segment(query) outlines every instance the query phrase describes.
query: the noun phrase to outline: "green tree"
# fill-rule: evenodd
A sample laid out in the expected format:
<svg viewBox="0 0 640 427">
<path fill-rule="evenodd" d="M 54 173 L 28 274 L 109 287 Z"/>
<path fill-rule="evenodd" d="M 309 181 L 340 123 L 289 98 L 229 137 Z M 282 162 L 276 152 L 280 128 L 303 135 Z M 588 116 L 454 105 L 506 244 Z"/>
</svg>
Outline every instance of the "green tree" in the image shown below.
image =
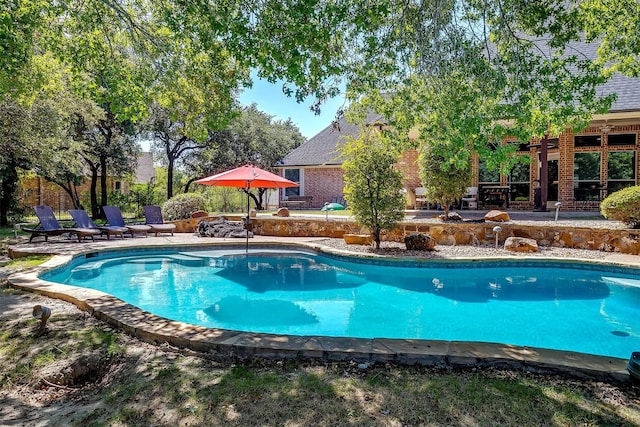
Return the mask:
<svg viewBox="0 0 640 427">
<path fill-rule="evenodd" d="M 419 166 L 420 177 L 425 189 L 425 195 L 428 200 L 437 202 L 443 207 L 445 222 L 449 217 L 449 209 L 453 203 L 464 195 L 472 179 L 472 170 L 470 159 L 466 163 L 456 160 L 450 156 L 452 143 L 435 138 L 420 147 Z"/>
<path fill-rule="evenodd" d="M 405 140 L 410 131 L 418 131 L 417 144 L 436 135 L 448 143 L 438 149 L 444 158 L 465 166 L 473 153 L 477 153 L 489 168 L 507 173 L 515 161 L 513 145 L 501 143 L 506 136 L 522 141 L 541 140 L 543 207 L 546 202 L 546 152 L 548 139 L 569 128 L 576 129 L 584 128 L 592 114 L 606 111 L 611 104 L 612 96 L 600 97 L 596 88 L 607 80 L 607 72 L 587 53 L 592 47 L 580 43 L 573 22 L 576 13 L 555 2 L 536 2 L 516 7 L 516 2 L 469 2 L 461 15 L 448 13 L 444 10 L 428 10 L 422 19 L 414 9 L 407 12 L 416 20 L 400 38 L 407 45 L 406 60 L 399 59 L 406 69 L 394 70 L 375 87 L 355 87 L 368 92 L 362 107 L 383 114 L 397 131 L 398 140 Z M 427 36 L 435 41 L 421 50 L 419 41 Z M 557 18 L 565 25 L 548 25 Z M 420 22 L 429 24 L 425 29 L 417 27 Z M 574 50 L 565 47 L 570 41 Z"/>
<path fill-rule="evenodd" d="M 209 133 L 225 128 L 229 120 L 237 114 L 235 98 L 241 87 L 249 84 L 247 70 L 235 62 L 221 43 L 204 43 L 196 37 L 185 37 L 185 33 L 177 33 L 164 29 L 165 41 L 160 49 L 155 49 L 154 54 L 163 65 L 155 68 L 158 73 L 151 92 L 152 102 L 150 128 L 154 143 L 154 151 L 160 155 L 156 156 L 166 163 L 168 173 L 167 198 L 173 197 L 173 174 L 181 159 L 194 151 L 204 150 L 209 144 Z"/>
<path fill-rule="evenodd" d="M 284 121 L 276 120 L 271 116 L 259 110 L 256 104 L 241 108 L 241 114 L 232 120 L 226 128 L 222 130 L 211 132 L 208 149 L 188 159 L 187 169 L 193 180 L 244 164 L 251 163 L 263 169 L 275 172 L 275 164 L 289 152 L 300 145 L 305 140 L 298 128 L 289 120 Z M 266 189 L 257 189 L 256 193 L 249 193 L 258 210 L 263 209 L 264 196 Z"/>
<path fill-rule="evenodd" d="M 126 7 L 115 7 L 117 2 L 82 2 L 70 1 L 48 22 L 49 26 L 45 33 L 43 44 L 55 54 L 72 69 L 75 77 L 75 89 L 79 96 L 100 106 L 103 114 L 96 120 L 88 120 L 78 115 L 75 125 L 75 139 L 84 143 L 81 157 L 91 173 L 90 197 L 91 209 L 93 217 L 102 216 L 101 207 L 108 204 L 108 194 L 107 179 L 112 176 L 119 176 L 134 170 L 137 154 L 137 147 L 134 141 L 138 123 L 146 116 L 149 90 L 153 75 L 150 58 L 146 53 L 151 51 L 151 39 L 155 34 L 160 42 L 163 38 L 157 33 L 144 2 L 128 2 Z"/>
<path fill-rule="evenodd" d="M 364 129 L 359 138 L 349 138 L 341 150 L 341 154 L 344 159 L 342 166 L 344 173 L 345 186 L 344 190 L 346 198 L 357 222 L 371 230 L 377 248 L 380 249 L 381 233 L 387 230 L 393 230 L 404 217 L 404 211 L 406 203 L 405 195 L 402 191 L 402 173 L 395 168 L 400 153 L 382 133 L 369 129 Z"/>
<path fill-rule="evenodd" d="M 78 115 L 90 116 L 96 112 L 95 106 L 76 96 L 70 87 L 71 74 L 67 68 L 50 55 L 46 54 L 30 57 L 28 71 L 20 77 L 20 85 L 24 87 L 30 86 L 26 82 L 40 82 L 18 96 L 12 97 L 4 95 L 0 104 L 0 150 L 3 154 L 0 158 L 0 225 L 7 225 L 9 215 L 16 212 L 17 199 L 16 194 L 19 170 L 34 169 L 47 179 L 57 183 L 66 184 L 63 188 L 68 191 L 75 205 L 79 207 L 79 199 L 73 190 L 75 184 L 79 184 L 81 165 L 78 155 L 80 147 L 72 138 L 72 121 Z"/>
</svg>

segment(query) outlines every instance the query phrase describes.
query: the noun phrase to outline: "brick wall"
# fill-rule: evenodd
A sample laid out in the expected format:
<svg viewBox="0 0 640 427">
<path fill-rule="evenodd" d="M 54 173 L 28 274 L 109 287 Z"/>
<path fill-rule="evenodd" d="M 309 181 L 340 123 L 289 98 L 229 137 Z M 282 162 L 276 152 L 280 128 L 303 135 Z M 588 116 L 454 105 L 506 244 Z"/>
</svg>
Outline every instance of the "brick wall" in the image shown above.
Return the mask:
<svg viewBox="0 0 640 427">
<path fill-rule="evenodd" d="M 417 162 L 418 158 L 418 151 L 414 149 L 409 149 L 402 154 L 398 164 L 398 169 L 404 174 L 403 185 L 404 187 L 411 190 L 422 186 L 419 175 L 419 170 Z"/>
<path fill-rule="evenodd" d="M 58 185 L 47 181 L 41 177 L 28 177 L 20 180 L 18 196 L 19 198 L 19 206 L 27 209 L 28 213 L 32 213 L 28 208 L 38 205 L 46 205 L 51 207 L 57 215 L 66 214 L 69 209 L 74 209 L 73 202 L 65 190 Z M 90 185 L 89 180 L 85 180 L 82 184 L 77 187 L 77 192 L 83 202 L 88 204 L 84 207 L 89 209 L 88 201 L 90 190 Z M 116 179 L 107 178 L 107 187 L 109 192 L 113 191 Z M 128 192 L 128 184 L 121 180 L 121 191 Z"/>
<path fill-rule="evenodd" d="M 304 172 L 304 195 L 308 195 L 313 196 L 312 204 L 312 208 L 321 208 L 325 202 L 330 202 L 335 197 L 343 198 L 343 189 L 344 185 L 343 178 L 344 174 L 342 168 L 338 166 L 339 167 L 306 168 Z"/>
</svg>

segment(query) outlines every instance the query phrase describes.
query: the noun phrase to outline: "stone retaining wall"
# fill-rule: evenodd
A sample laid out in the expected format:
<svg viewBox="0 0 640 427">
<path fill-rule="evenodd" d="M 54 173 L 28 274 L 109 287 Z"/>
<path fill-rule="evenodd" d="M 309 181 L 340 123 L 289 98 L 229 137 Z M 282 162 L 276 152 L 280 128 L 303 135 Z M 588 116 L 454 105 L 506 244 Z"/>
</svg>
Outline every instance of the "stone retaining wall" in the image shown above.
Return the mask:
<svg viewBox="0 0 640 427">
<path fill-rule="evenodd" d="M 404 237 L 413 233 L 429 233 L 439 245 L 495 245 L 495 234 L 492 229 L 498 224 L 502 229 L 497 240 L 502 244 L 509 237 L 521 237 L 535 239 L 540 246 L 548 246 L 595 250 L 640 255 L 640 230 L 627 229 L 573 228 L 562 226 L 536 226 L 507 223 L 442 223 L 438 224 L 409 222 L 403 222 L 392 232 L 385 235 L 383 240 L 400 242 L 404 241 Z M 272 217 L 274 218 L 252 218 L 251 223 L 253 232 L 259 235 L 285 237 L 322 237 L 341 238 L 346 234 L 368 234 L 367 230 L 352 221 L 335 219 L 328 220 L 317 218 Z M 200 220 L 212 220 L 218 217 L 205 217 L 181 221 L 174 221 L 177 227 L 175 232 L 194 233 Z M 226 217 L 230 220 L 241 220 L 242 217 Z"/>
<path fill-rule="evenodd" d="M 497 239 L 502 245 L 507 237 L 522 237 L 534 239 L 542 246 L 564 247 L 568 248 L 598 250 L 609 252 L 619 252 L 627 254 L 640 254 L 640 230 L 627 229 L 569 228 L 565 226 L 551 227 L 547 226 L 543 227 L 505 223 L 445 223 L 439 224 L 404 222 L 392 232 L 385 235 L 383 240 L 402 242 L 406 236 L 415 232 L 428 233 L 435 238 L 438 245 L 495 245 L 495 234 L 492 229 L 499 224 L 502 229 Z M 285 237 L 330 237 L 339 238 L 346 234 L 363 234 L 368 232 L 353 221 L 289 218 L 260 218 L 252 220 L 254 234 Z"/>
</svg>

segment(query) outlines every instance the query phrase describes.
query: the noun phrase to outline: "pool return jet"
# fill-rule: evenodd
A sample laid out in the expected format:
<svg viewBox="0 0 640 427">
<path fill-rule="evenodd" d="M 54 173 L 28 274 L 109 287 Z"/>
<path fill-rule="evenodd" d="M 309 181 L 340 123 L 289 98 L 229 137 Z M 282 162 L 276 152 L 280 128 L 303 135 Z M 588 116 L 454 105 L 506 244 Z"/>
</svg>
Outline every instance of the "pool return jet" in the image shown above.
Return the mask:
<svg viewBox="0 0 640 427">
<path fill-rule="evenodd" d="M 257 167 L 251 164 L 248 164 L 243 166 L 200 179 L 194 182 L 205 185 L 231 187 L 242 189 L 247 195 L 247 213 L 245 223 L 245 229 L 246 239 L 245 250 L 248 254 L 248 236 L 250 220 L 250 197 L 252 188 L 278 188 L 276 189 L 295 187 L 300 185 L 283 177 Z"/>
</svg>

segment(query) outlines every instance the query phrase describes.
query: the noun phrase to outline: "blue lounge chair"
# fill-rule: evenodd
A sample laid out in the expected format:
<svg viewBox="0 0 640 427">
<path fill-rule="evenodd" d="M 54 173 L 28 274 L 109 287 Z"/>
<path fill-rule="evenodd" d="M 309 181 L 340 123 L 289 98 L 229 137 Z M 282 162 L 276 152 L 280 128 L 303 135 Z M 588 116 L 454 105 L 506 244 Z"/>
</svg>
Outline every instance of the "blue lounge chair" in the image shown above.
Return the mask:
<svg viewBox="0 0 640 427">
<path fill-rule="evenodd" d="M 78 209 L 73 209 L 69 211 L 77 226 L 82 228 L 99 230 L 102 234 L 106 235 L 109 241 L 111 235 L 118 235 L 122 238 L 124 238 L 124 233 L 127 233 L 129 231 L 126 227 L 114 226 L 110 225 L 106 226 L 97 226 L 92 220 L 89 216 L 86 211 Z"/>
<path fill-rule="evenodd" d="M 151 232 L 151 227 L 146 225 L 138 224 L 126 224 L 119 208 L 115 206 L 103 206 L 103 211 L 106 217 L 109 226 L 125 227 L 130 233 L 133 239 L 136 233 L 143 234 L 147 237 L 150 230 Z"/>
<path fill-rule="evenodd" d="M 76 228 L 65 228 L 60 225 L 55 216 L 51 207 L 44 205 L 40 205 L 38 206 L 34 206 L 34 210 L 39 221 L 39 224 L 34 228 L 24 228 L 23 230 L 31 233 L 29 241 L 30 243 L 34 237 L 39 236 L 45 237 L 45 241 L 48 241 L 48 237 L 62 235 L 68 233 L 72 235 L 75 234 L 77 237 L 79 242 L 86 237 L 91 237 L 93 241 L 95 236 L 101 234 L 100 230 L 84 228 L 80 227 Z"/>
<path fill-rule="evenodd" d="M 172 237 L 176 227 L 175 224 L 165 224 L 162 215 L 161 208 L 158 206 L 144 206 L 144 213 L 147 225 L 151 227 L 151 231 L 155 233 L 155 237 L 160 233 L 171 233 Z"/>
</svg>

